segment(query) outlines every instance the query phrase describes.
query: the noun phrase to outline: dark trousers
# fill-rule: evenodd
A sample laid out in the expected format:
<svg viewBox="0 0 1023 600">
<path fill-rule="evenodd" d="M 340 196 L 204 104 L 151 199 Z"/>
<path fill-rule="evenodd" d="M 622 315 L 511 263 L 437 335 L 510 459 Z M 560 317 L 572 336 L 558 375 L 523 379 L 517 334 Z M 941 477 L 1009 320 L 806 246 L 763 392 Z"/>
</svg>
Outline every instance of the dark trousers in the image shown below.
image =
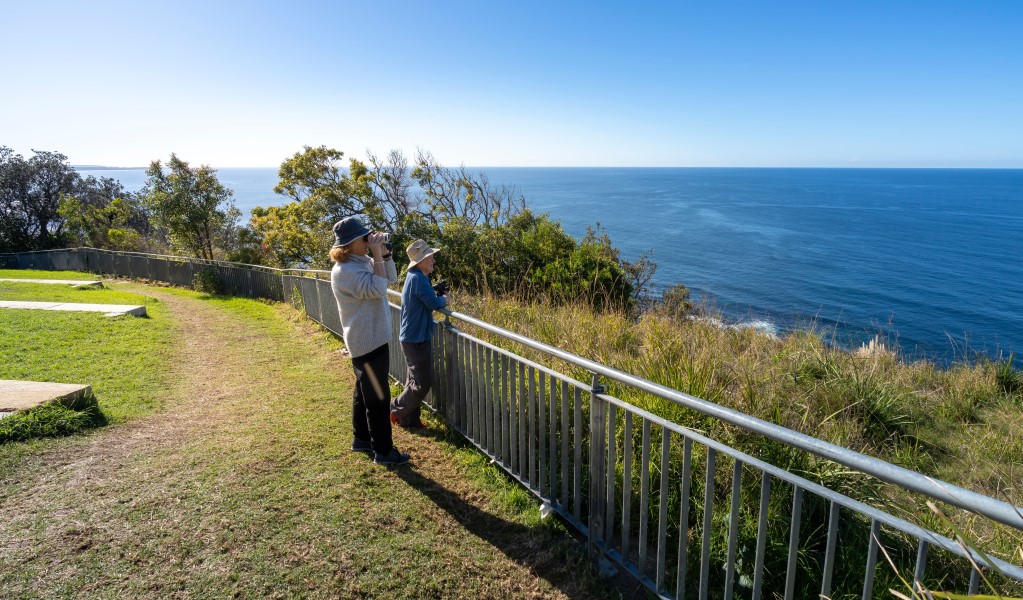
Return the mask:
<svg viewBox="0 0 1023 600">
<path fill-rule="evenodd" d="M 389 417 L 390 407 L 390 390 L 387 376 L 389 359 L 388 343 L 370 352 L 351 359 L 356 378 L 352 416 L 352 426 L 355 440 L 370 441 L 373 449 L 377 454 L 386 455 L 392 450 L 392 431 Z"/>
<path fill-rule="evenodd" d="M 414 425 L 420 421 L 421 404 L 431 389 L 434 375 L 433 370 L 432 341 L 428 340 L 421 343 L 412 343 L 400 342 L 407 366 L 407 373 L 405 386 L 403 392 L 394 400 L 392 409 L 397 415 L 402 426 Z"/>
</svg>

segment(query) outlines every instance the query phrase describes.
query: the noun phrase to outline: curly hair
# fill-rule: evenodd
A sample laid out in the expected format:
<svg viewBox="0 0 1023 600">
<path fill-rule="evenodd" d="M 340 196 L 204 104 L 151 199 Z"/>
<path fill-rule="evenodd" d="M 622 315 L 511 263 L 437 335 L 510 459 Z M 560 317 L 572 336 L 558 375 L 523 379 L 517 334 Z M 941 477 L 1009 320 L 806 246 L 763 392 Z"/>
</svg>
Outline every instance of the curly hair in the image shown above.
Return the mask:
<svg viewBox="0 0 1023 600">
<path fill-rule="evenodd" d="M 329 253 L 330 258 L 336 263 L 345 263 L 351 255 L 351 244 L 348 245 L 332 247 Z"/>
</svg>

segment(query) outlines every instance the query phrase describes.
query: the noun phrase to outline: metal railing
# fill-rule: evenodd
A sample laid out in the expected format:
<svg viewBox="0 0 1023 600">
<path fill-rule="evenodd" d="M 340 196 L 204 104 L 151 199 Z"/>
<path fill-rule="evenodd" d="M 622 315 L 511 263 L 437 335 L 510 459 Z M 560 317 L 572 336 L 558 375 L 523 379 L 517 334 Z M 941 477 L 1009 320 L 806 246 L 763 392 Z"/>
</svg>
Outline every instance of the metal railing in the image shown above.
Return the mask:
<svg viewBox="0 0 1023 600">
<path fill-rule="evenodd" d="M 1023 567 L 992 556 L 932 529 L 953 529 L 941 520 L 921 518 L 930 528 L 909 521 L 926 500 L 960 510 L 1011 536 L 1023 535 L 1023 509 L 691 396 L 525 337 L 464 314 L 442 310 L 446 317 L 434 338 L 435 384 L 428 403 L 445 421 L 543 502 L 542 510 L 556 512 L 585 538 L 591 558 L 607 570 L 625 569 L 659 597 L 850 597 L 873 598 L 878 577 L 897 584 L 896 572 L 914 585 L 979 592 L 982 578 L 994 577 L 997 585 L 1023 591 Z M 214 268 L 227 293 L 299 303 L 309 317 L 340 336 L 341 324 L 326 271 L 280 270 L 232 263 L 84 249 L 1 255 L 0 266 L 21 268 L 82 270 L 153 279 L 188 286 L 199 269 Z M 849 477 L 887 482 L 919 501 L 911 507 L 877 507 L 853 498 L 612 395 L 606 386 L 697 411 L 736 428 L 762 445 L 774 444 L 843 466 Z M 401 381 L 406 367 L 394 327 L 390 360 L 391 375 Z M 583 382 L 564 371 L 588 374 Z M 401 308 L 392 302 L 394 323 Z"/>
</svg>

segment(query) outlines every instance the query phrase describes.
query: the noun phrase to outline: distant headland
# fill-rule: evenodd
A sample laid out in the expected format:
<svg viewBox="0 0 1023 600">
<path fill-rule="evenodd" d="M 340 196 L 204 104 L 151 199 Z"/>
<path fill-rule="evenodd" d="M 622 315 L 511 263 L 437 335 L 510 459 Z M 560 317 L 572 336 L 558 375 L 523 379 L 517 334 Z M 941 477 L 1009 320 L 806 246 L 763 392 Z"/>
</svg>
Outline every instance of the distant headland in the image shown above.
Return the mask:
<svg viewBox="0 0 1023 600">
<path fill-rule="evenodd" d="M 72 165 L 72 168 L 79 170 L 135 170 L 144 169 L 147 167 L 121 167 L 97 165 Z"/>
</svg>

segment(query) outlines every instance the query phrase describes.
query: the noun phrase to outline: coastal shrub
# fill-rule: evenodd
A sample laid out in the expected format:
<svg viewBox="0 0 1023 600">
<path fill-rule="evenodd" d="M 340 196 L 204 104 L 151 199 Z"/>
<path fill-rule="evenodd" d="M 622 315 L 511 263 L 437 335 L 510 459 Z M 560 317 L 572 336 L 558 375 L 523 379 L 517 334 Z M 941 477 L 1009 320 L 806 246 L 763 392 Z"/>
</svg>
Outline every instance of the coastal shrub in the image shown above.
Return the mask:
<svg viewBox="0 0 1023 600">
<path fill-rule="evenodd" d="M 996 373 L 996 380 L 1001 390 L 1008 395 L 1019 395 L 1023 388 L 1023 371 L 1018 370 L 1013 367 L 1015 357 L 1013 353 L 1007 359 L 998 363 Z"/>
<path fill-rule="evenodd" d="M 611 308 L 628 310 L 632 307 L 633 289 L 619 255 L 606 233 L 594 228 L 588 228 L 587 233 L 574 247 L 567 259 L 545 264 L 539 279 L 534 271 L 533 281 L 539 280 L 544 287 L 550 290 L 556 301 L 562 302 L 583 301 L 599 311 Z"/>
<path fill-rule="evenodd" d="M 438 278 L 443 278 L 456 288 L 471 293 L 510 296 L 524 303 L 540 302 L 555 305 L 568 305 L 579 302 L 599 311 L 632 310 L 634 291 L 628 275 L 628 263 L 622 261 L 607 235 L 592 227 L 583 239 L 577 240 L 565 232 L 560 223 L 546 214 L 535 214 L 526 208 L 498 224 L 476 224 L 463 217 L 448 218 L 440 226 L 413 214 L 406 218 L 394 238 L 399 245 L 416 238 L 422 238 L 441 248 L 436 269 Z"/>
<path fill-rule="evenodd" d="M 691 299 L 691 292 L 686 286 L 680 283 L 676 283 L 665 288 L 661 294 L 661 299 L 655 309 L 660 311 L 669 317 L 677 320 L 685 318 L 691 315 L 694 309 L 694 304 Z"/>
</svg>

